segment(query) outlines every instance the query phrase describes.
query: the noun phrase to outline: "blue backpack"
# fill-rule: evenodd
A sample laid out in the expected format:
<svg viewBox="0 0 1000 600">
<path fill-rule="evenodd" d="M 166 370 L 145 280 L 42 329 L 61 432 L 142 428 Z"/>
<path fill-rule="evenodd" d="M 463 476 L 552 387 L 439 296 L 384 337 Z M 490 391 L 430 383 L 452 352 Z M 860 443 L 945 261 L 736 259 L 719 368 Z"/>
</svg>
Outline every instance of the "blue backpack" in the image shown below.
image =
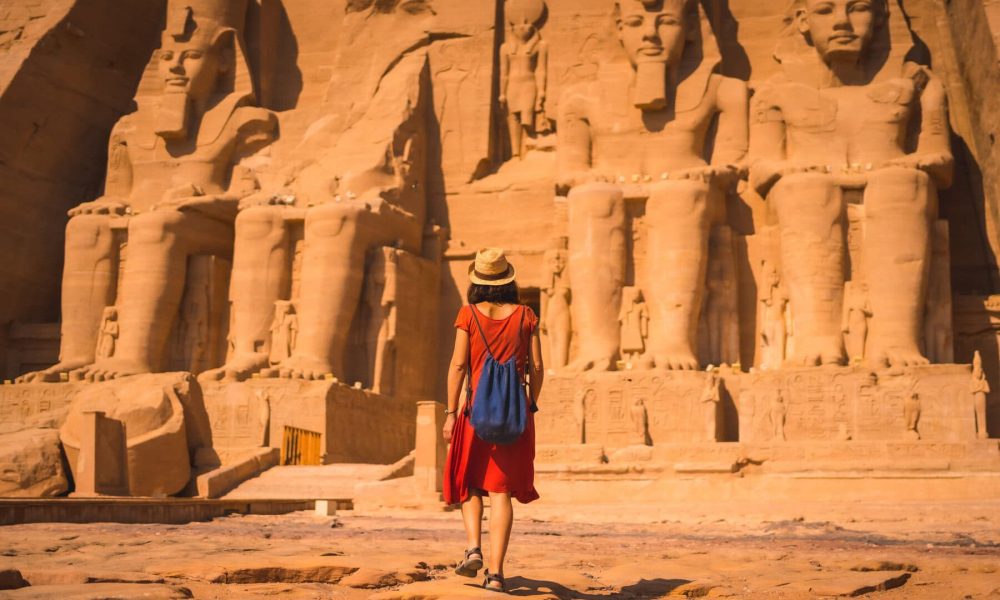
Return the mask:
<svg viewBox="0 0 1000 600">
<path fill-rule="evenodd" d="M 527 308 L 522 307 L 520 320 L 517 331 L 518 337 L 518 346 L 513 356 L 507 361 L 501 364 L 495 358 L 476 315 L 476 307 L 470 307 L 476 326 L 486 348 L 487 356 L 480 374 L 471 410 L 470 422 L 477 436 L 485 442 L 503 445 L 512 444 L 518 440 L 526 428 L 527 418 L 527 406 L 524 379 L 518 374 L 517 361 L 522 349 L 522 331 L 524 316 Z M 467 398 L 471 398 L 471 374 L 469 378 Z"/>
</svg>

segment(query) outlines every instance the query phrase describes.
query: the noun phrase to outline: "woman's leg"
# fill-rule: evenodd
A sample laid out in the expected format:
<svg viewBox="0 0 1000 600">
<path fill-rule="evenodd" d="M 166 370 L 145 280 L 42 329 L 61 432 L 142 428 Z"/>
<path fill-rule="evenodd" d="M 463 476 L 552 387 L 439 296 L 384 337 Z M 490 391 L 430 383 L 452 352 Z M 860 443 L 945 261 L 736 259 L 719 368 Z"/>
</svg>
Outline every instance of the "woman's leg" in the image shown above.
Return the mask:
<svg viewBox="0 0 1000 600">
<path fill-rule="evenodd" d="M 503 566 L 508 546 L 513 520 L 513 510 L 510 493 L 500 493 L 490 492 L 490 530 L 491 550 L 489 562 L 489 573 L 503 576 Z"/>
<path fill-rule="evenodd" d="M 461 506 L 467 538 L 467 549 L 469 549 L 481 547 L 482 520 L 483 514 L 483 502 L 480 490 L 470 490 L 470 497 Z"/>
</svg>

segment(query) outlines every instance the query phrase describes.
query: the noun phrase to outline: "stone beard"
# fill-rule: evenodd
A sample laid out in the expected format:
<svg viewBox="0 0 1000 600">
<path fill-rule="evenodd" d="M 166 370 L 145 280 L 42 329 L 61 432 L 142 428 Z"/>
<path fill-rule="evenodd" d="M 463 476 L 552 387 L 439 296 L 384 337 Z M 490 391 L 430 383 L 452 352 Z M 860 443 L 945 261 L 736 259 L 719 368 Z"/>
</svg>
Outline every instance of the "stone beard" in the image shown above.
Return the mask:
<svg viewBox="0 0 1000 600">
<path fill-rule="evenodd" d="M 696 334 L 706 277 L 708 233 L 712 222 L 720 220 L 725 191 L 733 183 L 747 146 L 746 112 L 747 94 L 745 83 L 715 74 L 719 49 L 697 3 L 678 0 L 659 2 L 621 1 L 616 4 L 616 27 L 630 67 L 627 71 L 601 70 L 596 80 L 567 89 L 559 108 L 559 188 L 569 196 L 569 277 L 572 288 L 572 322 L 588 324 L 576 332 L 579 345 L 571 370 L 612 370 L 619 356 L 621 330 L 618 319 L 626 273 L 626 202 L 644 201 L 649 262 L 645 273 L 637 274 L 649 314 L 648 358 L 642 366 L 666 369 L 697 369 Z M 717 118 L 719 124 L 714 140 L 707 139 L 708 124 Z M 715 148 L 710 160 L 705 159 L 710 142 Z"/>
<path fill-rule="evenodd" d="M 921 346 L 933 222 L 937 217 L 937 189 L 951 185 L 952 159 L 949 148 L 947 107 L 943 86 L 927 68 L 907 62 L 898 74 L 881 74 L 890 67 L 873 65 L 873 44 L 888 37 L 886 3 L 863 0 L 809 0 L 800 3 L 794 14 L 791 34 L 811 43 L 816 76 L 807 81 L 790 68 L 759 88 L 751 109 L 751 182 L 773 208 L 779 227 L 782 280 L 788 289 L 795 339 L 793 363 L 798 365 L 843 364 L 845 357 L 843 328 L 845 275 L 845 196 L 849 193 L 862 195 L 864 239 L 860 246 L 864 265 L 852 265 L 854 291 L 867 290 L 867 299 L 853 294 L 851 305 L 865 307 L 871 314 L 864 359 L 873 366 L 927 364 Z M 907 135 L 915 127 L 919 135 Z"/>
</svg>

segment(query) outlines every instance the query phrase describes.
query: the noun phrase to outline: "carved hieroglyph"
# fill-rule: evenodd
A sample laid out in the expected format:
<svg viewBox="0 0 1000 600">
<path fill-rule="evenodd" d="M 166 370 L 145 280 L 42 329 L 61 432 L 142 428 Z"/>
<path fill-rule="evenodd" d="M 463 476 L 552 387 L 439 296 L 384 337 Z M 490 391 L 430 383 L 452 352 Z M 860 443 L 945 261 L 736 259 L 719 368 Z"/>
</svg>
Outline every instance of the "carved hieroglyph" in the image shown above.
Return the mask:
<svg viewBox="0 0 1000 600">
<path fill-rule="evenodd" d="M 104 196 L 73 209 L 67 229 L 62 294 L 62 328 L 60 362 L 47 370 L 25 376 L 23 380 L 57 381 L 61 373 L 71 372 L 76 379 L 101 380 L 162 369 L 169 336 L 183 293 L 188 258 L 198 255 L 230 256 L 232 251 L 232 221 L 239 198 L 252 190 L 253 176 L 237 164 L 273 139 L 276 120 L 270 112 L 256 107 L 240 30 L 245 20 L 246 0 L 171 0 L 160 50 L 155 52 L 136 98 L 137 111 L 122 118 L 112 131 Z M 112 304 L 117 307 L 117 334 L 112 355 L 96 357 L 99 337 L 102 353 L 108 354 L 110 330 L 102 332 L 102 313 Z M 115 231 L 127 231 L 128 257 L 118 284 L 120 236 Z"/>
<path fill-rule="evenodd" d="M 617 321 L 626 274 L 626 201 L 644 200 L 648 258 L 642 287 L 649 312 L 650 330 L 647 346 L 651 365 L 665 369 L 697 369 L 696 333 L 705 283 L 709 227 L 720 217 L 724 192 L 734 179 L 747 147 L 746 84 L 715 73 L 719 55 L 715 39 L 698 3 L 685 0 L 650 2 L 624 0 L 615 3 L 616 30 L 631 68 L 600 70 L 597 80 L 569 88 L 561 99 L 558 124 L 559 186 L 569 201 L 569 269 L 573 295 L 572 312 L 578 341 L 575 369 L 614 369 L 622 342 Z M 718 118 L 718 127 L 713 140 L 707 139 L 708 124 Z M 705 149 L 713 143 L 714 150 L 709 158 Z"/>
<path fill-rule="evenodd" d="M 927 364 L 921 349 L 933 223 L 937 213 L 937 189 L 950 185 L 952 174 L 947 108 L 943 84 L 926 68 L 888 51 L 893 47 L 890 7 L 886 1 L 858 2 L 851 0 L 800 0 L 792 6 L 788 25 L 775 55 L 784 69 L 755 92 L 751 109 L 751 182 L 762 196 L 766 196 L 779 222 L 782 278 L 789 291 L 795 339 L 794 365 L 842 364 L 845 358 L 842 324 L 846 312 L 853 321 L 852 350 L 857 353 L 860 322 L 871 306 L 864 357 L 872 366 Z M 863 203 L 862 264 L 850 264 L 855 283 L 862 273 L 867 287 L 866 302 L 854 293 L 845 310 L 844 292 L 847 256 L 844 246 L 847 202 Z"/>
</svg>

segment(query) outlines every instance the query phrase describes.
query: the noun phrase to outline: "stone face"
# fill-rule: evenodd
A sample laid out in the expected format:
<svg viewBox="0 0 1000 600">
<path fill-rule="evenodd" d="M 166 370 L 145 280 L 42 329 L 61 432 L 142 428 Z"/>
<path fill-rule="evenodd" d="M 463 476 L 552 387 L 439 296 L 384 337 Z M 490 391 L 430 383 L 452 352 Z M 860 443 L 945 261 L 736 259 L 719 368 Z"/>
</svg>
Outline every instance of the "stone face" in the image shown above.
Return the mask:
<svg viewBox="0 0 1000 600">
<path fill-rule="evenodd" d="M 886 461 L 918 442 L 947 445 L 959 459 L 940 468 L 996 464 L 982 439 L 997 431 L 1000 356 L 995 313 L 998 181 L 989 107 L 997 87 L 994 6 L 981 0 L 876 2 L 860 12 L 847 0 L 793 2 L 494 0 L 473 6 L 464 1 L 166 0 L 97 20 L 86 2 L 38 0 L 0 12 L 0 98 L 3 167 L 14 172 L 0 206 L 32 206 L 15 239 L 30 238 L 23 267 L 0 266 L 0 281 L 16 282 L 0 303 L 0 322 L 19 321 L 0 332 L 12 385 L 0 386 L 0 435 L 56 426 L 79 494 L 218 495 L 274 463 L 308 465 L 348 462 L 392 464 L 415 449 L 413 485 L 434 496 L 441 466 L 440 417 L 427 400 L 443 400 L 452 326 L 476 247 L 503 246 L 516 266 L 522 299 L 538 313 L 548 377 L 537 417 L 541 462 L 587 472 L 646 464 L 671 474 L 753 473 L 753 455 L 786 456 L 798 471 L 826 459 L 849 462 L 876 447 Z M 103 64 L 111 44 L 127 58 L 87 80 L 86 69 L 53 66 L 72 47 L 80 64 Z M 80 101 L 46 92 L 58 73 Z M 84 110 L 87 133 L 55 123 Z M 34 240 L 64 241 L 61 260 Z M 39 185 L 63 168 L 67 184 Z M 106 155 L 79 141 L 98 137 Z"/>
</svg>

